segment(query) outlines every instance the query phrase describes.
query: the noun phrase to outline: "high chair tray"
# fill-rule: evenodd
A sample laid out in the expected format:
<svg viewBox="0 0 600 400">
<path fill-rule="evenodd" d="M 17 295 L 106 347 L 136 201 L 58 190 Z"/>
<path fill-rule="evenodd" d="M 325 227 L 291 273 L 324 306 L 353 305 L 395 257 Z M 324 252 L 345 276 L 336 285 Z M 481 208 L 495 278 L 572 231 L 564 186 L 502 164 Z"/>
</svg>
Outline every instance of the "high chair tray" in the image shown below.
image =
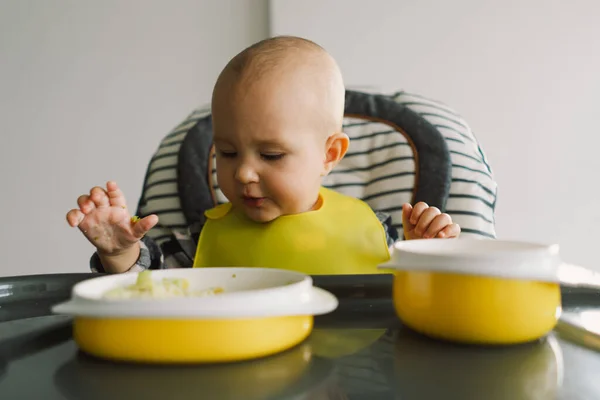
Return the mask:
<svg viewBox="0 0 600 400">
<path fill-rule="evenodd" d="M 72 339 L 71 318 L 49 314 L 52 306 L 67 299 L 74 284 L 98 274 L 54 274 L 0 278 L 0 398 L 5 399 L 188 399 L 199 398 L 222 399 L 290 399 L 308 397 L 363 399 L 387 399 L 396 398 L 419 399 L 441 398 L 448 399 L 484 398 L 489 399 L 525 398 L 584 399 L 600 398 L 596 375 L 600 368 L 600 355 L 586 339 L 575 339 L 559 327 L 550 335 L 534 343 L 504 348 L 462 346 L 430 340 L 405 329 L 395 316 L 391 301 L 391 276 L 313 276 L 315 285 L 332 292 L 341 302 L 335 313 L 316 318 L 315 330 L 308 340 L 290 350 L 267 358 L 232 364 L 162 367 L 104 362 L 80 353 Z M 562 288 L 564 313 L 600 312 L 600 290 Z"/>
</svg>

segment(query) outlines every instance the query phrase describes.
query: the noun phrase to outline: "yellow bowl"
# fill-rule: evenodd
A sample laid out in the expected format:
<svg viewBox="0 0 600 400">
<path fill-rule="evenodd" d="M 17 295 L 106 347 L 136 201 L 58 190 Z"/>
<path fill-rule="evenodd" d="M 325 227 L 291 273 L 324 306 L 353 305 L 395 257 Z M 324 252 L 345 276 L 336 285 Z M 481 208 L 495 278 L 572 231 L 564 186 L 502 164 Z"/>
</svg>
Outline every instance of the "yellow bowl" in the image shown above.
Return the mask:
<svg viewBox="0 0 600 400">
<path fill-rule="evenodd" d="M 514 344 L 532 341 L 544 336 L 554 328 L 557 323 L 561 308 L 560 286 L 554 283 L 447 273 L 407 271 L 397 271 L 394 278 L 393 291 L 393 299 L 396 312 L 405 325 L 421 333 L 441 339 L 476 344 Z"/>
<path fill-rule="evenodd" d="M 561 297 L 557 274 L 559 262 L 556 247 L 518 242 L 508 242 L 496 240 L 471 240 L 465 239 L 451 240 L 433 239 L 398 243 L 394 250 L 392 260 L 381 268 L 391 268 L 394 274 L 393 291 L 393 301 L 398 316 L 405 325 L 420 333 L 434 338 L 470 344 L 497 345 L 508 345 L 533 341 L 547 334 L 556 326 L 561 310 Z"/>
<path fill-rule="evenodd" d="M 107 299 L 102 296 L 109 290 L 130 284 L 136 280 L 137 274 L 128 274 L 95 278 L 75 285 L 71 300 L 54 307 L 54 312 L 74 316 L 74 339 L 82 351 L 98 357 L 119 361 L 154 363 L 210 363 L 239 361 L 271 355 L 293 347 L 306 339 L 312 331 L 314 315 L 328 313 L 337 307 L 337 299 L 329 293 L 313 286 L 311 277 L 293 271 L 253 268 L 212 268 L 196 269 L 153 271 L 153 278 L 186 278 L 194 290 L 218 286 L 225 292 L 214 296 L 159 299 Z"/>
</svg>

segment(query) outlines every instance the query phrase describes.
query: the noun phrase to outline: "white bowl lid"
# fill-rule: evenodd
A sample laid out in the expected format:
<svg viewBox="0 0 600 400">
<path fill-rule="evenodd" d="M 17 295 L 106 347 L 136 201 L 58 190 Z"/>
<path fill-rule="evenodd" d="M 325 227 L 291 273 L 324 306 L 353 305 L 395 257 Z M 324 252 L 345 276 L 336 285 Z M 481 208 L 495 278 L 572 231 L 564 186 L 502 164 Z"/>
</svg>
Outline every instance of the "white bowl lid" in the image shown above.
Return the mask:
<svg viewBox="0 0 600 400">
<path fill-rule="evenodd" d="M 379 266 L 380 269 L 445 272 L 518 279 L 554 282 L 559 282 L 558 271 L 561 263 L 558 245 L 548 245 L 517 241 L 478 239 L 424 239 L 420 240 L 398 241 L 393 248 L 390 261 Z"/>
<path fill-rule="evenodd" d="M 104 299 L 103 294 L 112 288 L 133 284 L 137 278 L 138 273 L 130 273 L 93 278 L 79 283 L 73 287 L 71 300 L 52 307 L 52 312 L 76 316 L 122 318 L 204 318 L 208 319 L 262 317 L 294 315 L 316 315 L 328 313 L 337 308 L 338 300 L 330 293 L 312 285 L 310 276 L 291 271 L 262 268 L 204 268 L 202 269 L 179 269 L 152 271 L 152 279 L 156 280 L 164 278 L 187 278 L 192 289 L 204 289 L 217 286 L 223 288 L 225 292 L 213 296 L 158 299 Z"/>
</svg>

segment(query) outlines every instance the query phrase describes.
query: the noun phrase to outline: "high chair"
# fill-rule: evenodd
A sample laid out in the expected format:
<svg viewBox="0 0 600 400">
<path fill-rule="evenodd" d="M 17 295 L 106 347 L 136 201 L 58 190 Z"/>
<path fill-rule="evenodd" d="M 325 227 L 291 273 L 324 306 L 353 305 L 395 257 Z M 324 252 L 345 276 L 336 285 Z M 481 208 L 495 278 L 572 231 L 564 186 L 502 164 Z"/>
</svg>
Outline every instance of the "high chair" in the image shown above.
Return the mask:
<svg viewBox="0 0 600 400">
<path fill-rule="evenodd" d="M 380 95 L 346 90 L 344 131 L 350 138 L 349 150 L 339 164 L 324 180 L 324 186 L 364 200 L 377 212 L 387 214 L 392 236 L 402 240 L 402 204 L 406 202 L 413 204 L 422 201 L 447 213 L 461 226 L 461 237 L 495 238 L 495 211 L 497 188 L 488 160 L 468 125 L 456 112 L 442 103 L 402 91 L 389 95 Z M 189 254 L 194 254 L 193 244 L 185 241 L 195 234 L 193 226 L 202 226 L 204 211 L 227 201 L 220 189 L 217 179 L 210 107 L 203 107 L 194 111 L 162 140 L 148 167 L 138 208 L 138 215 L 142 217 L 153 213 L 159 215 L 159 223 L 147 235 L 164 249 L 178 244 L 183 250 L 173 247 L 167 257 L 173 257 L 180 266 L 190 266 Z"/>
</svg>

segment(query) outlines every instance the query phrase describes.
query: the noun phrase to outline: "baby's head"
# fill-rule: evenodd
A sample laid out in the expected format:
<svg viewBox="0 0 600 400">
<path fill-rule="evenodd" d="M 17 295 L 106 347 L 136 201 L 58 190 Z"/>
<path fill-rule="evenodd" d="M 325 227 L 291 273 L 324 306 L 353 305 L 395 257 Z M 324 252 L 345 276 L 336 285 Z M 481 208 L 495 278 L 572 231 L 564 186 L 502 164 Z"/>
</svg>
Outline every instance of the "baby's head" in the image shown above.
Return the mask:
<svg viewBox="0 0 600 400">
<path fill-rule="evenodd" d="M 315 209 L 322 178 L 328 174 L 344 155 L 348 146 L 348 138 L 342 131 L 345 91 L 341 73 L 335 61 L 324 49 L 311 41 L 294 37 L 278 37 L 264 40 L 246 49 L 233 58 L 220 74 L 213 91 L 212 110 L 214 141 L 217 154 L 217 177 L 220 188 L 233 206 L 244 210 L 247 216 L 258 222 L 271 221 L 282 215 L 301 213 Z"/>
</svg>

